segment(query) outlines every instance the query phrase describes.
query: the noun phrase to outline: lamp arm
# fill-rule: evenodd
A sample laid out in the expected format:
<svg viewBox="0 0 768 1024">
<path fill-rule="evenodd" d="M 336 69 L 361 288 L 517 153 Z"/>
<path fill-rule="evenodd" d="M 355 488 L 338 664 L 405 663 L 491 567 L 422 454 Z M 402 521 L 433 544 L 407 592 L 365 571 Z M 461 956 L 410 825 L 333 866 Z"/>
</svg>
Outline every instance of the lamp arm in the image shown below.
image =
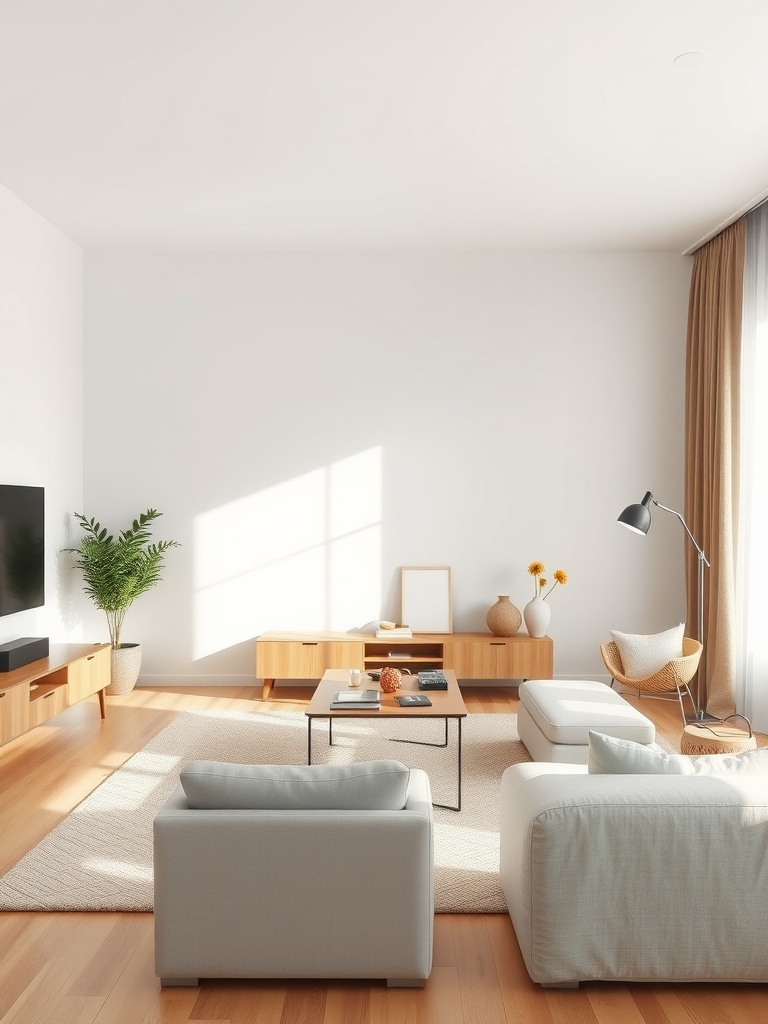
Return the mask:
<svg viewBox="0 0 768 1024">
<path fill-rule="evenodd" d="M 674 515 L 679 519 L 689 538 L 693 544 L 698 554 L 699 560 L 708 567 L 712 567 L 707 559 L 698 543 L 697 543 L 686 522 L 682 515 L 677 511 L 668 507 L 663 505 L 654 498 L 652 498 L 653 504 L 662 509 Z"/>
</svg>

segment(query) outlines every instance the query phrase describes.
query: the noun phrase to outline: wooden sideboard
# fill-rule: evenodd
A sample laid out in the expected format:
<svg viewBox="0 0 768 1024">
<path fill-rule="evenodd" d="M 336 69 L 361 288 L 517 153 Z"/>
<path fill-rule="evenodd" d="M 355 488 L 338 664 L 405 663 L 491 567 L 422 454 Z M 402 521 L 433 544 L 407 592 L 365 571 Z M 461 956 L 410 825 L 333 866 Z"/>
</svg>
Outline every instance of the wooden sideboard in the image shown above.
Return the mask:
<svg viewBox="0 0 768 1024">
<path fill-rule="evenodd" d="M 327 668 L 359 668 L 366 671 L 392 665 L 415 671 L 433 668 L 448 668 L 454 671 L 458 680 L 553 678 L 553 642 L 550 637 L 532 638 L 524 634 L 506 638 L 484 633 L 418 634 L 410 638 L 379 639 L 370 634 L 321 632 L 313 633 L 268 632 L 256 638 L 256 675 L 263 680 L 262 699 L 268 700 L 276 679 L 320 679 Z"/>
<path fill-rule="evenodd" d="M 70 706 L 94 694 L 98 694 L 101 717 L 106 717 L 104 690 L 110 684 L 111 670 L 111 648 L 109 644 L 63 644 L 51 646 L 49 656 L 12 671 L 0 673 L 0 745 L 5 743 L 41 724 Z"/>
</svg>

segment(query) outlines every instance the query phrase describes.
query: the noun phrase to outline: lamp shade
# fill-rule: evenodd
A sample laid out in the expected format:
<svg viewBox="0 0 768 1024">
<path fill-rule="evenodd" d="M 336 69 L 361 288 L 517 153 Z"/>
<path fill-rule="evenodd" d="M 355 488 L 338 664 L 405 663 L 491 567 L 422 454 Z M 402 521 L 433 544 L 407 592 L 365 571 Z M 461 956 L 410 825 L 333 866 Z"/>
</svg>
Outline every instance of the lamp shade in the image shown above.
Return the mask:
<svg viewBox="0 0 768 1024">
<path fill-rule="evenodd" d="M 641 503 L 632 504 L 626 507 L 618 517 L 618 522 L 633 531 L 641 534 L 646 535 L 651 525 L 651 514 L 649 506 L 653 496 L 651 492 L 646 493 Z"/>
</svg>

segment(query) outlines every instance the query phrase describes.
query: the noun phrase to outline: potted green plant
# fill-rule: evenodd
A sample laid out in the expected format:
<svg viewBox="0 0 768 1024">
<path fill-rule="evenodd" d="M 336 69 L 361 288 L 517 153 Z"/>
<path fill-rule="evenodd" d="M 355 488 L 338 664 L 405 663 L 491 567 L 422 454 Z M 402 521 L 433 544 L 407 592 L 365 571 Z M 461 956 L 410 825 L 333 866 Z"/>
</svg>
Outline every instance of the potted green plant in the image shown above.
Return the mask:
<svg viewBox="0 0 768 1024">
<path fill-rule="evenodd" d="M 138 597 L 156 585 L 161 579 L 161 571 L 167 549 L 181 545 L 171 540 L 151 542 L 151 525 L 162 513 L 150 508 L 136 519 L 129 529 L 121 531 L 116 537 L 94 519 L 79 513 L 73 513 L 86 533 L 78 547 L 64 549 L 78 556 L 74 566 L 82 571 L 85 593 L 106 615 L 112 649 L 111 683 L 106 692 L 111 695 L 127 693 L 134 687 L 138 677 L 141 660 L 141 645 L 134 643 L 123 643 L 121 637 L 123 621 L 127 610 Z"/>
</svg>

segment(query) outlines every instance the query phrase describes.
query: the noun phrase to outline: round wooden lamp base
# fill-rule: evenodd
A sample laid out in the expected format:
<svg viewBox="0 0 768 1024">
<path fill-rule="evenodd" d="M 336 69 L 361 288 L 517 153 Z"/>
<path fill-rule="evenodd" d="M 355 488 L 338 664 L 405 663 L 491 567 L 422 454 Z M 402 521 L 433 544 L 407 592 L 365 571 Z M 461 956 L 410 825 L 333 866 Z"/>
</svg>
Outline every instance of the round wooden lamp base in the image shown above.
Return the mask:
<svg viewBox="0 0 768 1024">
<path fill-rule="evenodd" d="M 712 754 L 727 754 L 738 753 L 757 748 L 757 742 L 755 736 L 744 730 L 724 723 L 713 723 L 706 728 L 695 724 L 686 725 L 681 740 L 681 753 L 689 755 Z"/>
</svg>

